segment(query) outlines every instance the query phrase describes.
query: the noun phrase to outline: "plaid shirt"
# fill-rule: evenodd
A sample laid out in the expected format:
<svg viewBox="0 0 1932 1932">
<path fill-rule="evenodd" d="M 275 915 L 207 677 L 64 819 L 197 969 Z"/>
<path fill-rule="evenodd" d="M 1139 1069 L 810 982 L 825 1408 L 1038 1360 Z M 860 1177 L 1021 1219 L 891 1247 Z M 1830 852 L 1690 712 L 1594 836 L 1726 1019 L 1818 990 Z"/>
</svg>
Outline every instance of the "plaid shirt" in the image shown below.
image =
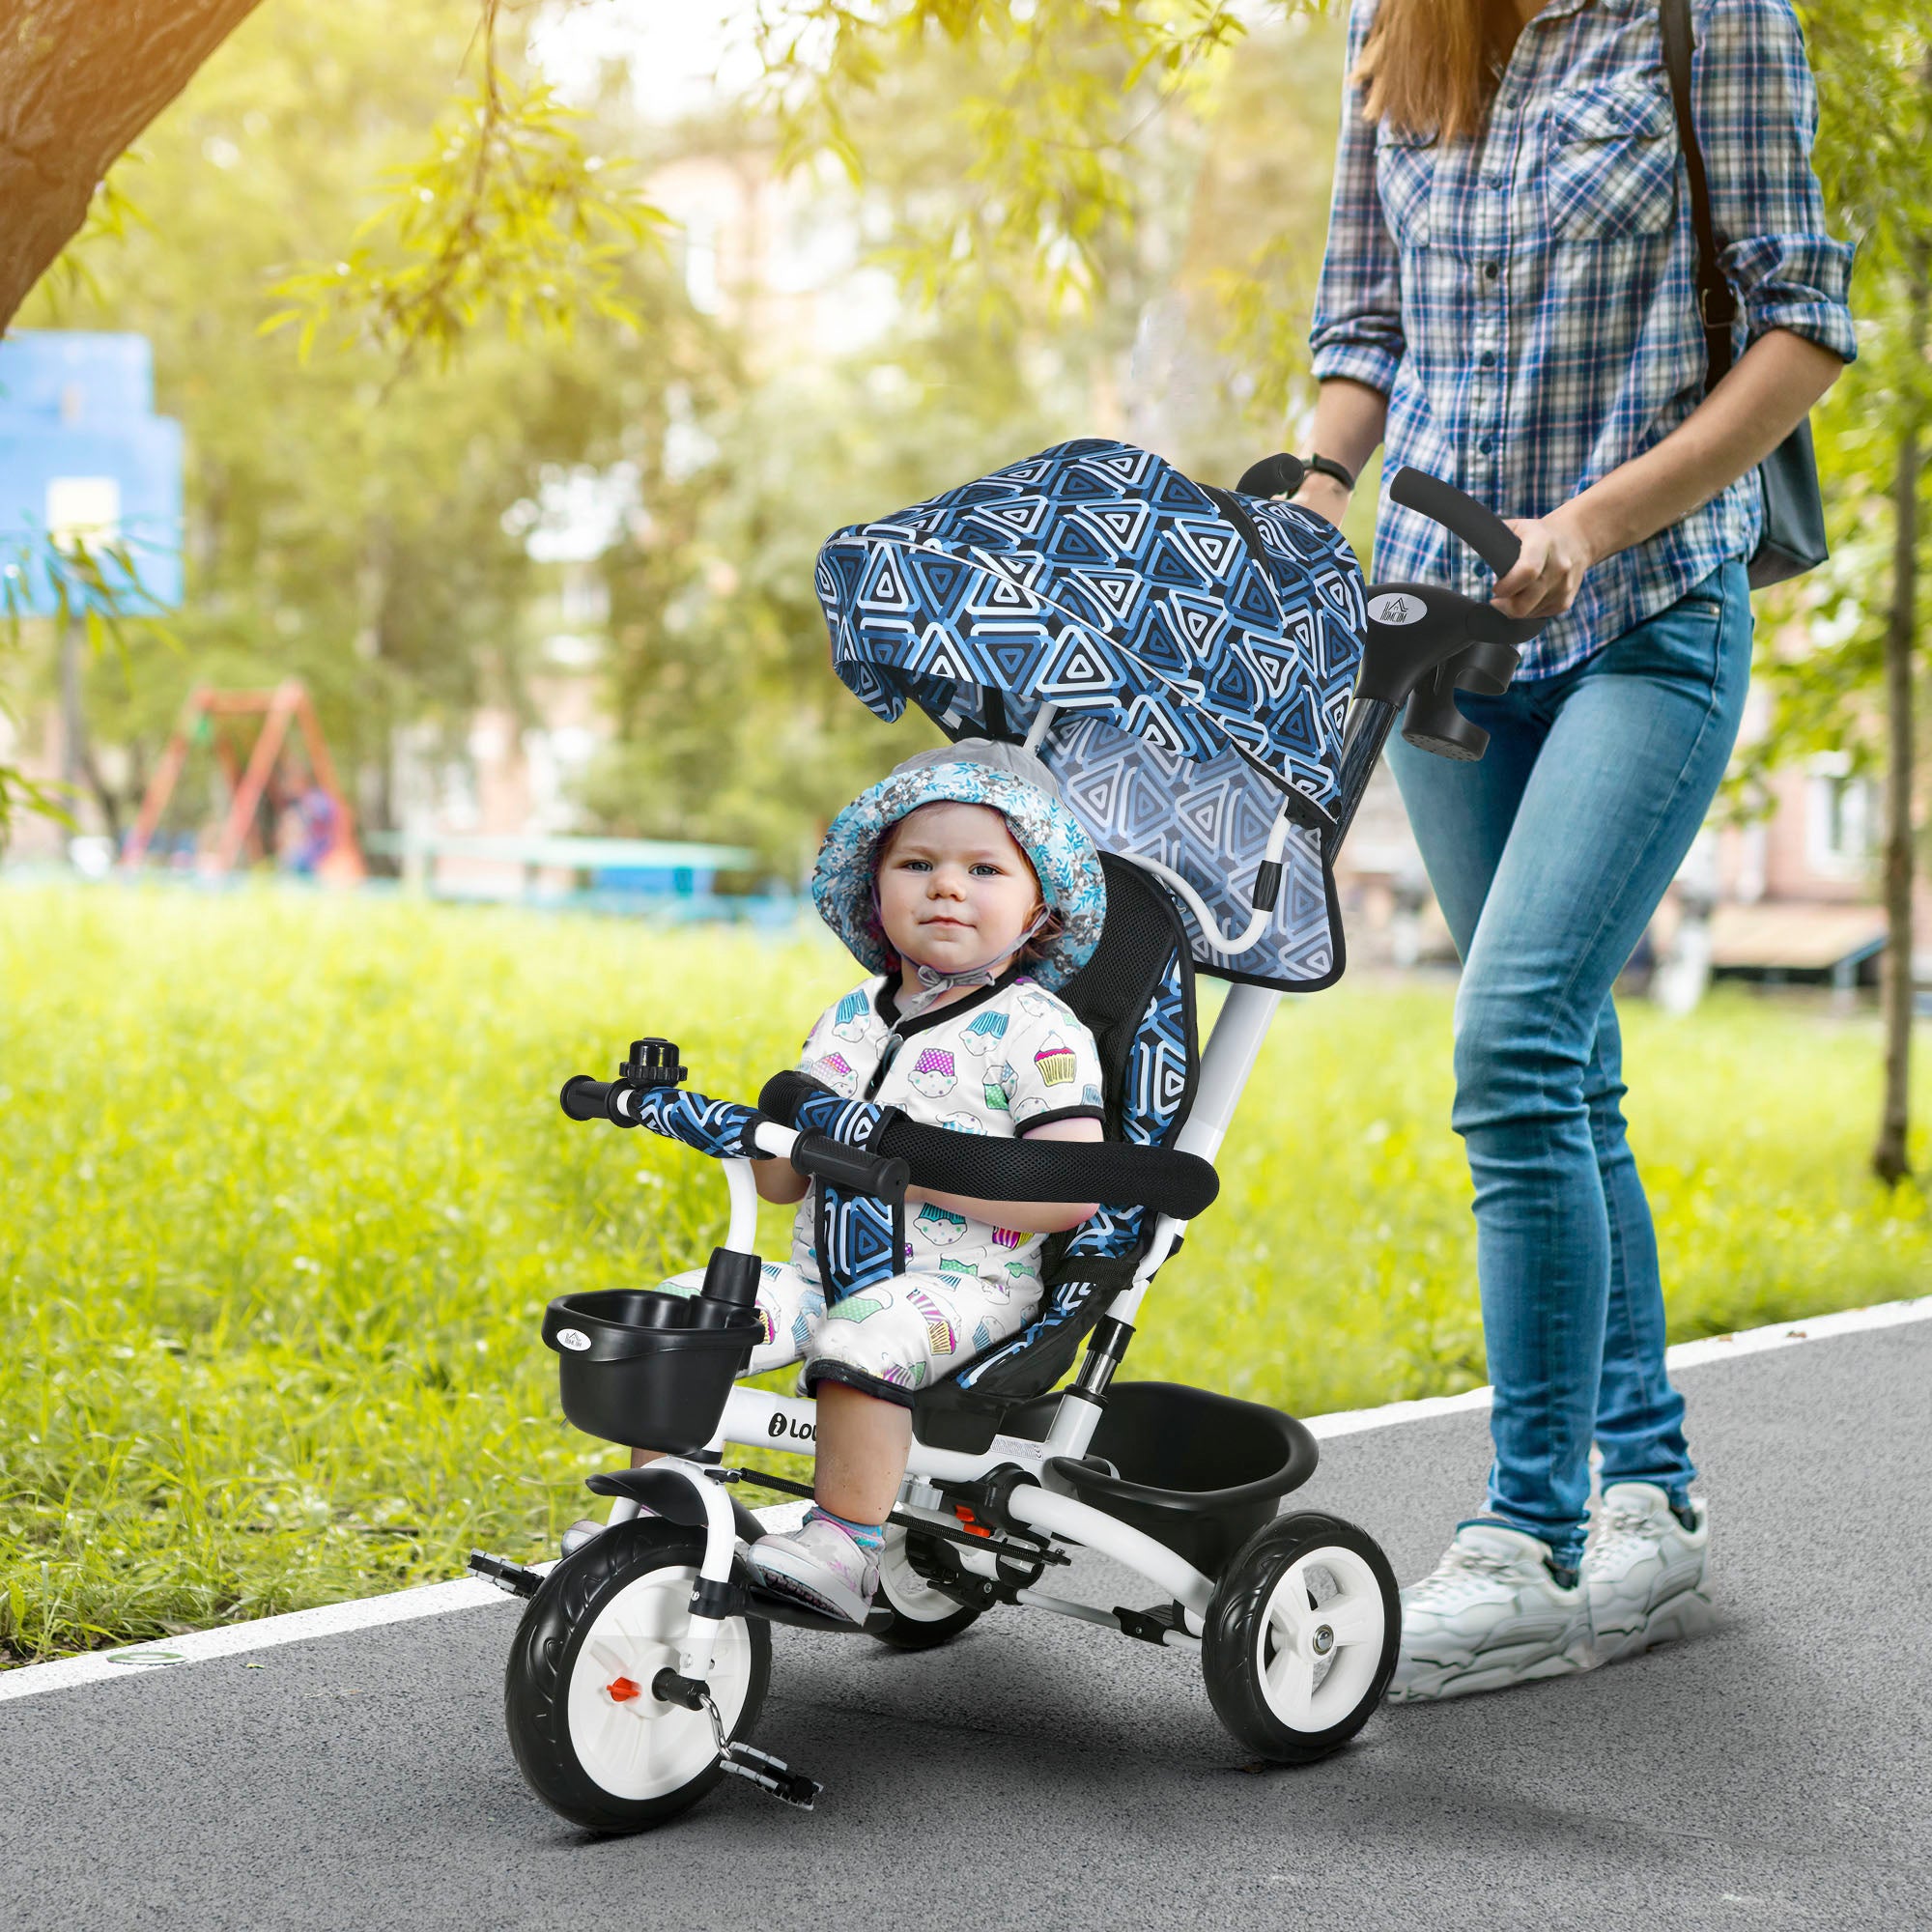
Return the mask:
<svg viewBox="0 0 1932 1932">
<path fill-rule="evenodd" d="M 1360 381 L 1388 396 L 1384 476 L 1406 463 L 1451 480 L 1505 518 L 1539 518 L 1674 431 L 1703 399 L 1706 355 L 1693 287 L 1695 242 L 1655 0 L 1550 0 L 1519 37 L 1482 136 L 1443 142 L 1363 121 L 1360 88 L 1346 91 L 1327 242 L 1311 336 L 1315 376 Z M 1829 236 L 1810 157 L 1817 100 L 1791 0 L 1692 0 L 1694 121 L 1704 154 L 1724 269 L 1738 294 L 1745 341 L 1785 327 L 1852 361 L 1857 345 L 1846 298 L 1852 250 Z M 1674 601 L 1726 559 L 1748 557 L 1758 542 L 1762 504 L 1755 470 L 1676 524 L 1591 569 L 1571 611 L 1552 620 L 1524 652 L 1523 677 L 1551 677 Z M 1473 553 L 1433 522 L 1384 497 L 1378 513 L 1376 577 L 1444 583 L 1486 598 L 1493 579 Z M 1372 18 L 1376 0 L 1354 0 L 1348 44 L 1351 71 Z"/>
</svg>

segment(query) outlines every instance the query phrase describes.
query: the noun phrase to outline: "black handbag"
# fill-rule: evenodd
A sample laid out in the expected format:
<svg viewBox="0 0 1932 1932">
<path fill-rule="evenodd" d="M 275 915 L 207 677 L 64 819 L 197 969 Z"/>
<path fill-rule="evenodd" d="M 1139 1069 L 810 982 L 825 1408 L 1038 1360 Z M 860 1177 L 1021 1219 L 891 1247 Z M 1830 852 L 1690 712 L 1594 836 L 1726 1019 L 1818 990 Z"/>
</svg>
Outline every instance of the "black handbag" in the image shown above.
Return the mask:
<svg viewBox="0 0 1932 1932">
<path fill-rule="evenodd" d="M 1689 0 L 1661 0 L 1660 13 L 1665 62 L 1681 145 L 1686 158 L 1697 251 L 1696 297 L 1707 348 L 1706 394 L 1732 367 L 1732 328 L 1737 313 L 1736 297 L 1719 263 L 1721 242 L 1714 229 L 1706 172 L 1693 123 L 1690 97 L 1691 26 Z M 1758 467 L 1763 501 L 1762 536 L 1747 570 L 1752 589 L 1777 583 L 1821 564 L 1829 555 L 1822 495 L 1807 415 Z"/>
</svg>

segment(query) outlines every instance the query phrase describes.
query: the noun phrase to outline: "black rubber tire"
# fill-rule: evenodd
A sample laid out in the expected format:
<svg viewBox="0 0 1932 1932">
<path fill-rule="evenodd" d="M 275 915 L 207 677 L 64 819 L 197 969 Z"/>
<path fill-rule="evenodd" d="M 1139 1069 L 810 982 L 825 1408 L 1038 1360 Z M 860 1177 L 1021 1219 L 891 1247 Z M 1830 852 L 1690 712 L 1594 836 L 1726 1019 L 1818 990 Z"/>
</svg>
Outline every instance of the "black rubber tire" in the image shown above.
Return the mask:
<svg viewBox="0 0 1932 1932">
<path fill-rule="evenodd" d="M 505 1669 L 505 1717 L 512 1751 L 531 1790 L 564 1819 L 586 1830 L 606 1833 L 635 1833 L 665 1824 L 701 1799 L 725 1775 L 714 1754 L 705 1769 L 672 1791 L 645 1800 L 621 1799 L 596 1782 L 584 1769 L 571 1741 L 567 1698 L 579 1653 L 604 1605 L 622 1589 L 656 1569 L 684 1566 L 695 1570 L 703 1556 L 703 1533 L 652 1516 L 611 1525 L 554 1567 L 525 1608 Z M 758 1717 L 770 1678 L 771 1628 L 763 1619 L 747 1618 L 751 1668 L 744 1702 L 729 1736 L 746 1738 Z"/>
<path fill-rule="evenodd" d="M 980 1608 L 960 1605 L 936 1617 L 917 1617 L 899 1608 L 883 1582 L 874 1601 L 875 1609 L 883 1605 L 890 1618 L 883 1628 L 867 1628 L 879 1642 L 899 1651 L 916 1652 L 936 1648 L 953 1639 L 980 1617 Z"/>
<path fill-rule="evenodd" d="M 1236 1740 L 1265 1760 L 1284 1764 L 1309 1764 L 1332 1754 L 1359 1731 L 1381 1702 L 1397 1663 L 1401 1635 L 1400 1597 L 1394 1574 L 1378 1545 L 1365 1531 L 1338 1518 L 1303 1511 L 1267 1523 L 1244 1546 L 1219 1580 L 1208 1612 L 1202 1647 L 1203 1672 L 1211 1705 L 1226 1728 Z M 1296 1730 L 1283 1721 L 1268 1703 L 1260 1681 L 1264 1618 L 1277 1584 L 1293 1563 L 1317 1548 L 1340 1547 L 1365 1560 L 1380 1592 L 1383 1622 L 1382 1639 L 1372 1679 L 1343 1718 L 1319 1731 Z"/>
</svg>

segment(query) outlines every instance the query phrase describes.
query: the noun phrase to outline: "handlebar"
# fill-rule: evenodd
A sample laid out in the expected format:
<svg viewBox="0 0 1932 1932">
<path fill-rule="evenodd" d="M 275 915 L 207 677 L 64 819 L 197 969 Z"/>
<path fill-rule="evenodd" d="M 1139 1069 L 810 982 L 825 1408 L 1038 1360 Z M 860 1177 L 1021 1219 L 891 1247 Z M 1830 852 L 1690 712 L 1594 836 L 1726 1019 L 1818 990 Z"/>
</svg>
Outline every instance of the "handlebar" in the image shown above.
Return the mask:
<svg viewBox="0 0 1932 1932">
<path fill-rule="evenodd" d="M 636 1125 L 636 1122 L 619 1118 L 609 1111 L 609 1101 L 612 1091 L 619 1083 L 599 1081 L 587 1075 L 578 1075 L 566 1082 L 559 1095 L 561 1109 L 570 1120 L 581 1122 L 600 1119 L 611 1120 L 617 1125 Z"/>
<path fill-rule="evenodd" d="M 742 1121 L 749 1114 L 749 1137 L 759 1157 L 788 1158 L 801 1174 L 895 1205 L 902 1202 L 911 1178 L 905 1159 L 869 1153 L 818 1131 L 798 1131 L 749 1109 L 733 1110 Z M 623 1080 L 605 1082 L 580 1074 L 565 1083 L 558 1098 L 566 1117 L 577 1122 L 603 1120 L 623 1128 L 659 1122 L 641 1121 L 632 1095 L 652 1091 Z M 744 1157 L 728 1143 L 698 1148 L 719 1157 Z"/>
<path fill-rule="evenodd" d="M 814 1130 L 800 1131 L 788 1155 L 795 1169 L 808 1177 L 828 1180 L 849 1191 L 868 1195 L 894 1205 L 902 1202 L 911 1178 L 908 1163 L 902 1158 L 872 1155 Z"/>
<path fill-rule="evenodd" d="M 1500 519 L 1471 497 L 1442 479 L 1406 465 L 1396 471 L 1388 486 L 1391 499 L 1437 522 L 1474 549 L 1499 579 L 1505 575 L 1520 555 L 1520 541 Z"/>
</svg>

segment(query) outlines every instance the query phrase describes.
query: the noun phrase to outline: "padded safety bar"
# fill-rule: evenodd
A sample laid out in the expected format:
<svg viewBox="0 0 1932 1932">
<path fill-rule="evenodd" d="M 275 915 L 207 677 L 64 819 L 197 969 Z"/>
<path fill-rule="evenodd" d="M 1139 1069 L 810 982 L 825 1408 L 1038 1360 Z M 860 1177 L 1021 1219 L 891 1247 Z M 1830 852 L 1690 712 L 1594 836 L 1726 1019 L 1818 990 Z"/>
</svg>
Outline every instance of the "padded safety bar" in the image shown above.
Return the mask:
<svg viewBox="0 0 1932 1932">
<path fill-rule="evenodd" d="M 1218 1195 L 1218 1175 L 1207 1160 L 1171 1150 L 1112 1142 L 1086 1144 L 1026 1139 L 1004 1140 L 921 1124 L 899 1117 L 888 1122 L 876 1139 L 877 1152 L 905 1161 L 913 1183 L 924 1188 L 986 1199 L 1023 1201 L 1082 1201 L 1140 1205 L 1183 1220 L 1192 1220 Z M 808 1094 L 830 1091 L 804 1073 L 789 1069 L 769 1079 L 759 1094 L 760 1113 L 790 1125 L 800 1103 Z"/>
</svg>

